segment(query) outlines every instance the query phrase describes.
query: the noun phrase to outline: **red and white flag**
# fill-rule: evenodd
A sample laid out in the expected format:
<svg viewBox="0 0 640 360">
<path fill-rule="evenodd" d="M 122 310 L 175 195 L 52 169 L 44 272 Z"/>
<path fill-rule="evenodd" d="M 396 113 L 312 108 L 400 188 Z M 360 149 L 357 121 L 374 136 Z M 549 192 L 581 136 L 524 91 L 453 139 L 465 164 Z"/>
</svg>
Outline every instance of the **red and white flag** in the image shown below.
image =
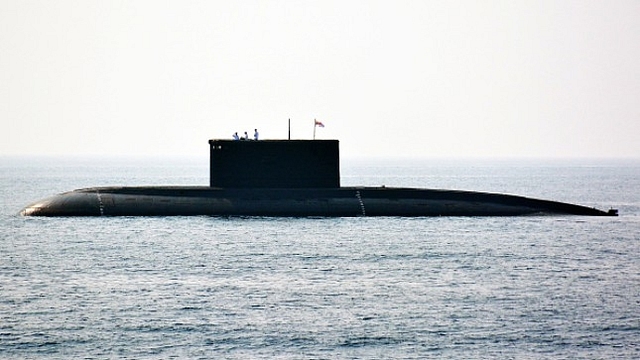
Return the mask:
<svg viewBox="0 0 640 360">
<path fill-rule="evenodd" d="M 315 123 L 315 126 L 324 127 L 324 124 L 323 123 L 319 121 L 314 119 Z"/>
</svg>

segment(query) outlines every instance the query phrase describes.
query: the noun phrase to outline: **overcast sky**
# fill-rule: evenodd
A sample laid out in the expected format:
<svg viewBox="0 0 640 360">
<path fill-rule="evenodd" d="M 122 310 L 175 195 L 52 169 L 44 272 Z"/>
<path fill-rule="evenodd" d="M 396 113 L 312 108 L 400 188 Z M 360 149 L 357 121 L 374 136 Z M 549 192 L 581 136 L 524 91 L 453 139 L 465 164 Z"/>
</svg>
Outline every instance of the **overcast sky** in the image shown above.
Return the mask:
<svg viewBox="0 0 640 360">
<path fill-rule="evenodd" d="M 259 130 L 262 138 L 285 139 L 290 117 L 292 138 L 312 138 L 314 117 L 326 125 L 315 134 L 319 139 L 340 139 L 342 156 L 487 157 L 640 157 L 640 1 L 138 1 L 30 1 L 0 0 L 0 155 L 30 154 L 45 155 L 207 155 L 209 138 L 230 138 L 232 133 Z"/>
</svg>

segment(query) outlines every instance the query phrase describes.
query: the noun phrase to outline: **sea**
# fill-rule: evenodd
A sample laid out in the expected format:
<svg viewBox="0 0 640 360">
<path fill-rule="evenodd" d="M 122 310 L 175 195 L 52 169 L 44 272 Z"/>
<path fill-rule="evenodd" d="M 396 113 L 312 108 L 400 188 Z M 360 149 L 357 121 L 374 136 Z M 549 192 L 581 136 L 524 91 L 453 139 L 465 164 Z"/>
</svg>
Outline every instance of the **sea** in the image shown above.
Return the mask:
<svg viewBox="0 0 640 360">
<path fill-rule="evenodd" d="M 513 194 L 619 210 L 619 217 L 549 216 L 501 217 L 355 217 L 351 218 L 183 217 L 36 218 L 17 215 L 22 207 L 51 195 L 83 187 L 119 185 L 208 185 L 208 159 L 196 158 L 0 157 L 0 359 L 403 359 L 640 359 L 640 159 L 342 159 L 341 168 L 342 185 L 398 186 L 482 191 Z"/>
</svg>

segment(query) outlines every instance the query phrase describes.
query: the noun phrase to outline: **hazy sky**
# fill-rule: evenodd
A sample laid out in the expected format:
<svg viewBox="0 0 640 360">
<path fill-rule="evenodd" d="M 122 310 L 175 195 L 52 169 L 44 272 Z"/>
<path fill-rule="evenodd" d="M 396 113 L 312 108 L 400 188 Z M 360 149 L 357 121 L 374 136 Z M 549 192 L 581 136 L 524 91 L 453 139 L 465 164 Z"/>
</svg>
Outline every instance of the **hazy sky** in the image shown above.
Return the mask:
<svg viewBox="0 0 640 360">
<path fill-rule="evenodd" d="M 50 1 L 0 0 L 0 154 L 207 155 L 209 138 L 230 138 L 232 133 L 259 130 L 263 138 L 280 139 L 287 138 L 287 121 L 290 117 L 292 138 L 312 138 L 314 117 L 326 125 L 317 131 L 317 139 L 340 139 L 342 156 L 567 157 L 640 157 L 640 1 L 172 1 Z"/>
</svg>

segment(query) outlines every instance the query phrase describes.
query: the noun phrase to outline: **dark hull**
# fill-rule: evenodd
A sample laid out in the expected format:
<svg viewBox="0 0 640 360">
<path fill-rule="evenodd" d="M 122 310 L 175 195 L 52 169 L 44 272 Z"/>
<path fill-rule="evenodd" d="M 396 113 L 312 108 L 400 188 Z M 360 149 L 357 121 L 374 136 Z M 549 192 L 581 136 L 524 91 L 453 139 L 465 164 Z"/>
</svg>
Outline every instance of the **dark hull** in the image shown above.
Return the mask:
<svg viewBox="0 0 640 360">
<path fill-rule="evenodd" d="M 535 199 L 518 196 L 477 192 L 404 188 L 387 188 L 345 187 L 329 189 L 240 189 L 201 187 L 102 187 L 76 190 L 51 197 L 28 206 L 20 212 L 26 216 L 188 216 L 199 215 L 222 216 L 253 216 L 298 217 L 313 216 L 330 217 L 375 216 L 514 216 L 544 214 L 555 214 L 601 216 L 618 215 L 615 211 L 607 212 L 588 207 L 559 202 Z"/>
</svg>

